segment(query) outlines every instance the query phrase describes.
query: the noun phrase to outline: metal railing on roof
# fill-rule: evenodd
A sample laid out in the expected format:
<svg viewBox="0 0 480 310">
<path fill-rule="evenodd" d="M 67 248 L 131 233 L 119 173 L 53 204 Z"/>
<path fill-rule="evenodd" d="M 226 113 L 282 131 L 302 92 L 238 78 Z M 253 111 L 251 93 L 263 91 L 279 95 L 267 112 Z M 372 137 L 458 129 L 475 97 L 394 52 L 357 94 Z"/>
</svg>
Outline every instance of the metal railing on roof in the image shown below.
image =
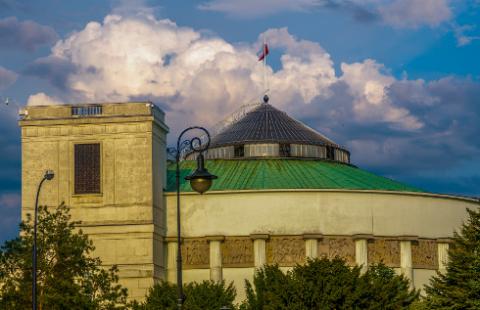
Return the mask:
<svg viewBox="0 0 480 310">
<path fill-rule="evenodd" d="M 102 106 L 100 105 L 91 105 L 87 106 L 74 106 L 71 108 L 71 112 L 72 116 L 85 116 L 102 115 L 103 111 Z"/>
</svg>

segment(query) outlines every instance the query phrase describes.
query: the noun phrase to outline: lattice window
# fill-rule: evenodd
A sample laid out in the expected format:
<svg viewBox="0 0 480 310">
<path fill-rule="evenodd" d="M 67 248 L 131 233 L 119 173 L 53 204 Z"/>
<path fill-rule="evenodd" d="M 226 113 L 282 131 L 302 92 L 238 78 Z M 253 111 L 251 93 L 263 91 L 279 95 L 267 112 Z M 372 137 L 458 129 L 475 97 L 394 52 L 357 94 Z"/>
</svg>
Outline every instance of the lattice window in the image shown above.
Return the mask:
<svg viewBox="0 0 480 310">
<path fill-rule="evenodd" d="M 331 146 L 327 145 L 326 147 L 327 151 L 327 159 L 334 160 L 335 160 L 335 149 Z"/>
<path fill-rule="evenodd" d="M 281 157 L 290 157 L 291 155 L 291 148 L 290 144 L 285 144 L 281 143 L 279 146 L 279 152 Z"/>
<path fill-rule="evenodd" d="M 74 179 L 75 194 L 81 194 L 100 193 L 100 144 L 96 143 L 94 144 L 76 144 L 74 149 L 75 181 Z"/>
<path fill-rule="evenodd" d="M 72 107 L 71 111 L 72 115 L 77 116 L 84 116 L 101 115 L 103 112 L 102 106 L 99 106 L 95 105 L 93 106 L 88 106 Z"/>
<path fill-rule="evenodd" d="M 237 145 L 235 146 L 234 147 L 234 157 L 244 157 L 244 145 Z"/>
</svg>

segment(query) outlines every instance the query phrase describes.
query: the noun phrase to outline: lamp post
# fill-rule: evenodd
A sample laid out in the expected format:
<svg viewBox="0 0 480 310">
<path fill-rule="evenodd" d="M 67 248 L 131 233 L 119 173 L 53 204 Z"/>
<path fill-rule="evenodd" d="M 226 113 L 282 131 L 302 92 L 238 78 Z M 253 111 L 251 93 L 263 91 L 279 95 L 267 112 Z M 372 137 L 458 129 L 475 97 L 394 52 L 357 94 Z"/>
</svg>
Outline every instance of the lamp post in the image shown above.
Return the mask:
<svg viewBox="0 0 480 310">
<path fill-rule="evenodd" d="M 47 170 L 44 175 L 38 186 L 35 204 L 34 215 L 34 230 L 33 251 L 32 256 L 33 266 L 32 289 L 32 309 L 37 310 L 37 298 L 36 294 L 37 278 L 37 226 L 38 204 L 40 191 L 44 181 L 48 180 L 52 180 L 54 177 L 54 172 L 51 170 Z"/>
<path fill-rule="evenodd" d="M 178 309 L 181 310 L 185 299 L 183 291 L 182 268 L 181 241 L 180 201 L 180 168 L 179 164 L 182 151 L 188 149 L 193 153 L 198 153 L 197 160 L 197 167 L 195 171 L 189 175 L 185 177 L 185 180 L 190 181 L 190 184 L 193 190 L 201 194 L 209 190 L 212 184 L 212 181 L 218 177 L 211 174 L 205 169 L 203 152 L 208 150 L 210 142 L 210 134 L 205 128 L 197 126 L 193 126 L 182 131 L 177 140 L 177 147 L 175 151 L 176 167 L 176 181 L 177 203 L 177 260 L 176 258 L 177 266 L 178 305 Z M 204 132 L 207 139 L 203 144 L 201 138 L 196 137 L 182 141 L 184 134 L 192 130 L 199 130 Z"/>
</svg>

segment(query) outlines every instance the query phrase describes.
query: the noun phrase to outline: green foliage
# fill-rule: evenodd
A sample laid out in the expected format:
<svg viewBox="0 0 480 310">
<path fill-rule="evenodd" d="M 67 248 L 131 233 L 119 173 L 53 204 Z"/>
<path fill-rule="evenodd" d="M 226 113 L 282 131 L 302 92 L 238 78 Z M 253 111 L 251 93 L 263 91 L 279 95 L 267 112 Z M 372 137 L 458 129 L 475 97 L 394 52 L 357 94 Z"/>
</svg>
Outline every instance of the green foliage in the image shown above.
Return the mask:
<svg viewBox="0 0 480 310">
<path fill-rule="evenodd" d="M 449 251 L 449 261 L 444 274 L 438 273 L 437 276 L 433 277 L 426 289 L 427 296 L 424 301 L 426 309 L 480 309 L 480 210 L 467 210 L 469 214 L 469 218 L 467 222 L 463 224 L 460 233 L 454 232 L 454 242 Z"/>
<path fill-rule="evenodd" d="M 246 289 L 247 299 L 240 309 L 254 310 L 287 309 L 291 310 L 310 309 L 399 309 L 406 308 L 418 298 L 418 291 L 410 290 L 408 280 L 401 276 L 396 275 L 392 269 L 382 264 L 372 265 L 366 273 L 362 275 L 359 267 L 348 267 L 343 260 L 337 258 L 331 260 L 321 259 L 310 260 L 304 265 L 297 265 L 290 271 L 283 273 L 278 266 L 265 266 L 257 271 L 253 280 L 253 285 L 246 280 Z"/>
<path fill-rule="evenodd" d="M 75 225 L 79 223 L 71 221 L 68 207 L 63 204 L 51 212 L 45 207 L 40 207 L 38 215 L 37 254 L 37 294 L 38 308 L 51 310 L 62 309 L 117 309 L 125 307 L 127 294 L 126 290 L 118 284 L 117 268 L 115 266 L 108 270 L 101 268 L 101 261 L 97 258 L 90 257 L 94 248 L 91 240 L 80 231 L 76 232 Z M 22 310 L 31 308 L 32 296 L 32 259 L 33 237 L 33 221 L 29 214 L 27 220 L 20 224 L 20 236 L 3 244 L 0 249 L 0 309 Z"/>
<path fill-rule="evenodd" d="M 233 302 L 236 296 L 236 291 L 232 282 L 227 287 L 224 282 L 217 283 L 212 281 L 204 281 L 200 283 L 193 282 L 184 285 L 184 294 L 186 298 L 183 308 L 185 310 L 218 310 L 222 307 L 226 306 L 230 309 L 235 309 Z M 144 303 L 135 305 L 133 309 L 138 310 L 175 309 L 177 309 L 177 285 L 165 282 L 161 282 L 153 286 L 150 290 Z"/>
</svg>

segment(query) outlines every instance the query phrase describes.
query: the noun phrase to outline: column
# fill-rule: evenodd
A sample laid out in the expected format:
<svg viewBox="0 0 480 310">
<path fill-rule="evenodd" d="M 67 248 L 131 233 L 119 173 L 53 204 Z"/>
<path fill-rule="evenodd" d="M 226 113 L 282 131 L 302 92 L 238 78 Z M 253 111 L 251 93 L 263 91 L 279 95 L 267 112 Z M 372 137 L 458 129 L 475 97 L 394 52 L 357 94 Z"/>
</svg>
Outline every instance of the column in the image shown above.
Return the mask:
<svg viewBox="0 0 480 310">
<path fill-rule="evenodd" d="M 361 267 L 361 272 L 364 273 L 367 271 L 368 267 L 368 241 L 369 239 L 373 239 L 372 235 L 362 234 L 357 234 L 359 235 L 354 235 L 353 238 L 355 242 L 355 259 L 357 266 Z"/>
<path fill-rule="evenodd" d="M 221 282 L 223 280 L 222 267 L 222 257 L 221 244 L 225 238 L 224 236 L 208 236 L 207 239 L 209 241 L 210 259 L 210 280 L 217 282 Z"/>
<path fill-rule="evenodd" d="M 322 240 L 323 239 L 323 235 L 319 234 L 304 234 L 303 237 L 305 241 L 305 247 L 306 253 L 305 251 L 306 258 L 313 259 L 317 258 L 318 256 L 318 240 Z"/>
<path fill-rule="evenodd" d="M 412 251 L 411 247 L 412 245 L 412 241 L 414 241 L 418 238 L 414 237 L 400 237 L 400 265 L 402 274 L 410 281 L 410 288 L 414 288 L 413 265 L 412 260 Z"/>
<path fill-rule="evenodd" d="M 253 247 L 254 249 L 254 265 L 256 269 L 259 268 L 264 267 L 262 266 L 266 264 L 266 240 L 268 240 L 269 236 L 268 234 L 252 234 L 250 236 L 254 243 Z"/>
<path fill-rule="evenodd" d="M 177 241 L 177 237 L 166 237 L 165 240 L 167 243 L 167 281 L 171 283 L 177 283 L 177 261 L 176 263 L 177 255 L 177 247 L 178 243 Z"/>
<path fill-rule="evenodd" d="M 449 244 L 451 243 L 451 239 L 445 238 L 441 238 L 443 239 L 437 239 L 437 252 L 439 272 L 444 273 L 446 272 L 446 265 L 447 267 L 449 257 L 448 256 Z"/>
</svg>

